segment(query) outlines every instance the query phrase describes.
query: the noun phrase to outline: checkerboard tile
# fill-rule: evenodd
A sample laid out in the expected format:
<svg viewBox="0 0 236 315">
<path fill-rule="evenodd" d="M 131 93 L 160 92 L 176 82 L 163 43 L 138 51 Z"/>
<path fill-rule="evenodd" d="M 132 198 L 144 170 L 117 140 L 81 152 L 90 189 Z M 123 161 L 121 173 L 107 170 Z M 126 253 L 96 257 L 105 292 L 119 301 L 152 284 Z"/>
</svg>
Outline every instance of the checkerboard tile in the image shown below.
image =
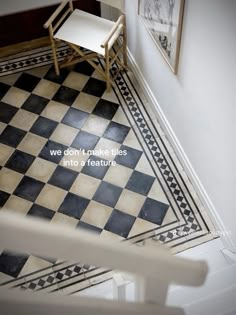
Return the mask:
<svg viewBox="0 0 236 315">
<path fill-rule="evenodd" d="M 14 149 L 13 148 L 8 146 L 1 143 L 0 144 L 0 164 L 1 166 L 5 165 L 5 164 L 8 160 L 14 151 Z"/>
<path fill-rule="evenodd" d="M 0 189 L 5 192 L 9 193 L 13 193 L 23 177 L 23 175 L 19 173 L 4 167 L 1 169 L 0 184 Z"/>
<path fill-rule="evenodd" d="M 4 123 L 0 121 L 0 134 L 1 134 L 7 125 Z"/>
<path fill-rule="evenodd" d="M 52 224 L 63 223 L 74 229 L 84 229 L 94 233 L 99 237 L 142 243 L 146 239 L 153 238 L 162 243 L 173 244 L 178 251 L 178 243 L 195 241 L 194 232 L 203 231 L 202 241 L 209 230 L 206 215 L 202 218 L 196 202 L 190 194 L 183 190 L 184 184 L 170 155 L 171 147 L 167 146 L 159 127 L 152 124 L 150 115 L 133 86 L 128 74 L 119 74 L 116 80 L 117 87 L 110 94 L 105 91 L 105 83 L 85 61 L 71 69 L 65 69 L 57 76 L 47 57 L 51 54 L 46 49 L 39 56 L 36 50 L 31 68 L 20 60 L 25 71 L 1 77 L 0 73 L 0 200 L 1 211 L 12 211 L 25 215 L 29 215 L 46 219 Z M 0 256 L 0 272 L 12 279 L 12 286 L 18 286 L 26 289 L 51 291 L 62 289 L 80 280 L 81 289 L 91 284 L 87 279 L 90 275 L 94 282 L 102 270 L 80 264 L 65 262 L 56 263 L 48 258 L 36 257 L 32 255 L 18 255 L 4 251 Z M 7 67 L 3 62 L 0 72 L 5 73 L 13 66 L 20 72 L 20 64 L 16 56 Z M 60 58 L 68 53 L 68 47 L 61 46 Z M 191 233 L 188 238 L 181 236 L 181 232 Z M 36 68 L 41 61 L 43 68 Z"/>
<path fill-rule="evenodd" d="M 40 116 L 42 116 L 49 119 L 50 120 L 54 121 L 59 122 L 62 120 L 69 109 L 70 108 L 66 105 L 59 102 L 57 102 L 53 100 L 51 100 L 44 109 Z"/>
<path fill-rule="evenodd" d="M 34 76 L 30 75 L 26 73 L 22 73 L 15 83 L 14 86 L 21 89 L 25 91 L 32 92 L 33 90 L 36 86 L 39 83 L 40 79 Z"/>
<path fill-rule="evenodd" d="M 7 125 L 3 131 L 0 137 L 0 143 L 2 143 L 12 147 L 15 147 L 15 149 L 22 140 L 26 134 L 26 132 L 18 128 L 13 127 L 9 125 Z"/>
<path fill-rule="evenodd" d="M 26 215 L 30 209 L 32 207 L 33 203 L 27 200 L 22 198 L 15 195 L 10 195 L 8 199 L 5 202 L 5 209 L 9 209 L 15 213 Z"/>
<path fill-rule="evenodd" d="M 58 211 L 69 216 L 73 217 L 77 219 L 80 219 L 87 207 L 89 203 L 89 200 L 86 198 L 70 193 L 68 193 L 65 198 L 60 207 Z"/>
<path fill-rule="evenodd" d="M 101 117 L 96 116 L 98 115 L 93 115 L 91 114 L 86 122 L 82 128 L 82 130 L 86 131 L 92 134 L 94 134 L 98 136 L 102 136 L 106 129 L 109 123 L 109 120 L 105 119 Z"/>
<path fill-rule="evenodd" d="M 80 93 L 76 99 L 75 100 L 72 106 L 74 108 L 79 109 L 85 112 L 91 113 L 94 109 L 96 105 L 99 100 L 99 98 L 95 96 L 87 94 L 87 93 L 80 92 Z"/>
<path fill-rule="evenodd" d="M 55 186 L 48 184 L 43 184 L 42 182 L 38 182 L 42 185 L 42 187 L 38 193 L 34 201 L 38 204 L 45 207 L 55 211 L 57 211 L 61 204 L 65 198 L 67 194 L 68 193 L 64 190 Z"/>
<path fill-rule="evenodd" d="M 4 102 L 7 104 L 9 104 L 19 108 L 21 107 L 30 95 L 30 93 L 24 90 L 17 88 L 13 86 L 12 86 L 5 95 L 2 99 L 2 102 Z"/>
<path fill-rule="evenodd" d="M 84 154 L 76 149 L 71 147 L 66 148 L 66 152 L 62 159 L 61 158 L 60 165 L 62 165 L 64 167 L 80 172 L 86 164 L 87 159 L 88 161 L 89 155 L 85 154 Z"/>
<path fill-rule="evenodd" d="M 17 150 L 15 150 L 15 151 L 12 155 L 8 161 L 5 166 L 8 168 L 13 170 L 19 173 L 25 174 L 33 162 L 35 158 L 35 157 L 27 153 Z"/>
<path fill-rule="evenodd" d="M 62 123 L 63 123 L 72 127 L 76 128 L 80 128 L 83 126 L 87 119 L 89 115 L 85 112 L 78 109 L 72 108 L 70 108 L 67 112 L 62 121 Z"/>
<path fill-rule="evenodd" d="M 30 130 L 32 134 L 33 133 L 36 134 L 42 137 L 49 138 L 52 134 L 57 126 L 57 124 L 56 122 L 46 118 L 42 117 L 38 117 L 38 118 L 35 123 Z"/>
<path fill-rule="evenodd" d="M 14 195 L 15 195 L 24 199 L 34 202 L 37 198 L 43 188 L 45 184 L 33 178 L 26 176 L 24 176 L 14 191 Z"/>
<path fill-rule="evenodd" d="M 81 130 L 74 140 L 71 146 L 79 150 L 81 149 L 86 151 L 94 149 L 99 140 L 99 137 L 95 135 L 82 130 Z"/>
<path fill-rule="evenodd" d="M 89 79 L 89 76 L 84 75 L 84 74 L 73 71 L 71 71 L 68 75 L 64 82 L 63 83 L 64 86 L 71 88 L 75 90 L 80 91 L 82 90 Z"/>
<path fill-rule="evenodd" d="M 93 199 L 92 198 L 97 190 L 101 182 L 102 181 L 98 179 L 87 175 L 85 174 L 80 173 L 77 177 L 72 186 L 70 190 L 70 192 L 89 199 Z M 89 190 L 88 188 L 89 186 Z"/>
<path fill-rule="evenodd" d="M 102 152 L 96 156 L 103 159 L 111 161 L 115 159 L 118 151 L 120 150 L 120 144 L 114 141 L 103 138 L 100 138 L 95 148 L 95 151 L 96 149 L 98 153 Z"/>
<path fill-rule="evenodd" d="M 55 212 L 47 208 L 40 206 L 36 204 L 34 204 L 30 209 L 26 215 L 33 216 L 44 219 L 51 220 L 53 217 L 55 213 Z"/>
<path fill-rule="evenodd" d="M 78 130 L 75 128 L 68 126 L 64 124 L 58 124 L 56 128 L 54 130 L 50 138 L 52 140 L 56 142 L 59 142 L 67 146 L 70 146 L 74 141 L 78 133 Z"/>
<path fill-rule="evenodd" d="M 9 105 L 5 103 L 1 102 L 0 104 L 1 108 L 0 120 L 5 123 L 9 123 L 9 122 L 16 113 L 19 110 L 16 107 Z"/>
<path fill-rule="evenodd" d="M 93 201 L 91 201 L 88 206 L 84 214 L 82 215 L 81 220 L 82 221 L 89 224 L 103 229 L 109 218 L 112 212 L 112 208 L 104 205 L 100 203 Z"/>
<path fill-rule="evenodd" d="M 24 109 L 30 112 L 37 113 L 35 114 L 40 114 L 46 106 L 47 105 L 49 101 L 48 99 L 37 95 L 31 94 L 27 99 L 23 105 L 22 104 L 22 109 Z"/>
<path fill-rule="evenodd" d="M 47 99 L 52 99 L 58 90 L 60 86 L 59 84 L 55 83 L 45 79 L 41 79 L 41 80 L 38 84 L 33 91 L 33 92 L 35 96 L 44 97 L 42 98 L 49 100 Z"/>
<path fill-rule="evenodd" d="M 22 151 L 32 155 L 34 156 L 38 156 L 38 155 L 42 150 L 44 146 L 45 146 L 47 142 L 47 138 L 40 136 L 30 132 L 28 132 L 24 137 L 20 143 L 17 148 Z"/>
</svg>

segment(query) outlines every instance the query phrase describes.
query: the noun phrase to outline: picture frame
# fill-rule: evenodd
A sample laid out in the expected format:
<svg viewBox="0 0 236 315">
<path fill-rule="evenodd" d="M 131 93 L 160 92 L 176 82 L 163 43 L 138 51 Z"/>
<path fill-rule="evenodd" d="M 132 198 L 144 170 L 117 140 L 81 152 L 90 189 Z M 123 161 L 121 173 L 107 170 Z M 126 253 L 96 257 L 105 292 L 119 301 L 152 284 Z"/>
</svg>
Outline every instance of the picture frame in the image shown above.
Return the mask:
<svg viewBox="0 0 236 315">
<path fill-rule="evenodd" d="M 181 37 L 183 20 L 185 0 L 139 0 L 138 7 L 138 13 L 141 19 L 162 55 L 173 72 L 175 74 L 177 74 L 178 68 L 180 48 Z"/>
</svg>

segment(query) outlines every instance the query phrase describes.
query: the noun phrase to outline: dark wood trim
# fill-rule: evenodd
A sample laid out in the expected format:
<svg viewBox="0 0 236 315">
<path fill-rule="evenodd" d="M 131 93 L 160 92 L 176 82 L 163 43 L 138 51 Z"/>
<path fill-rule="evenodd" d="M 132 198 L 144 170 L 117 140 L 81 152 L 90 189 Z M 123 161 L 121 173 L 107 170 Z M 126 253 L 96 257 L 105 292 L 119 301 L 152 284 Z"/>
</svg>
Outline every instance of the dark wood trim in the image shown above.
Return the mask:
<svg viewBox="0 0 236 315">
<path fill-rule="evenodd" d="M 43 25 L 58 5 L 54 5 L 41 8 L 4 16 L 0 17 L 0 47 L 3 47 L 11 45 L 29 41 L 43 37 L 48 36 L 48 31 L 43 28 Z M 100 4 L 95 0 L 82 0 L 78 1 L 74 1 L 74 7 L 88 12 L 93 14 L 100 15 Z"/>
<path fill-rule="evenodd" d="M 50 45 L 50 41 L 49 36 L 45 36 L 47 37 L 40 37 L 40 38 L 29 41 L 19 43 L 3 47 L 1 48 L 0 46 L 0 58 L 2 58 L 16 54 L 38 48 L 48 46 Z"/>
</svg>

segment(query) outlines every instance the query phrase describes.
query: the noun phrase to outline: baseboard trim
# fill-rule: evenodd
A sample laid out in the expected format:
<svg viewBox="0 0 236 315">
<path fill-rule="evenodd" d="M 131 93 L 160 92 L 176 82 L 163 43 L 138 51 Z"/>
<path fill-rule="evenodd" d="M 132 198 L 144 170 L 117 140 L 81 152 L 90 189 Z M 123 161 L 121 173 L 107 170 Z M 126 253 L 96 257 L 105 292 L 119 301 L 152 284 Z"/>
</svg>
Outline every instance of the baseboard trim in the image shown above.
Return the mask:
<svg viewBox="0 0 236 315">
<path fill-rule="evenodd" d="M 40 38 L 11 45 L 3 47 L 0 47 L 0 58 L 6 57 L 23 52 L 32 50 L 38 48 L 50 45 L 50 40 L 48 36 L 44 37 L 42 37 Z"/>
<path fill-rule="evenodd" d="M 192 165 L 179 141 L 168 120 L 163 112 L 161 107 L 149 86 L 141 71 L 132 54 L 128 48 L 128 55 L 129 65 L 143 91 L 149 102 L 157 118 L 167 137 L 174 149 L 176 154 L 189 178 L 199 197 L 204 206 L 207 210 L 213 223 L 219 231 L 225 231 L 227 230 L 218 213 L 215 207 L 202 184 Z M 228 234 L 221 235 L 221 239 L 225 247 L 233 251 L 236 251 L 233 240 L 231 238 Z"/>
</svg>

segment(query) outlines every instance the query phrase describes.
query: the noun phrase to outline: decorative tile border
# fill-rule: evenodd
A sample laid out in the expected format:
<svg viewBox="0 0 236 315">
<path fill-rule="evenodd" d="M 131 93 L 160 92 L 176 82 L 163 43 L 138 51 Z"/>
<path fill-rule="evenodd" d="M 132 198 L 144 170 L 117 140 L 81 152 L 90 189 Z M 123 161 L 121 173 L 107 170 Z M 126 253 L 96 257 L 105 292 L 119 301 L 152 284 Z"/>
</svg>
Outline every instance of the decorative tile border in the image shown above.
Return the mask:
<svg viewBox="0 0 236 315">
<path fill-rule="evenodd" d="M 194 198 L 191 196 L 190 191 L 183 180 L 179 170 L 175 164 L 164 140 L 153 123 L 150 115 L 145 107 L 129 77 L 129 74 L 120 74 L 116 80 L 118 91 L 117 95 L 126 114 L 128 119 L 131 120 L 131 125 L 135 126 L 137 139 L 143 139 L 142 145 L 143 145 L 144 152 L 148 152 L 147 156 L 155 174 L 165 192 L 170 192 L 167 196 L 170 204 L 177 214 L 179 225 L 174 227 L 171 226 L 168 230 L 161 234 L 161 228 L 156 231 L 155 239 L 158 239 L 161 243 L 165 243 L 179 239 L 181 244 L 183 238 L 186 242 L 185 235 L 192 235 L 192 239 L 198 238 L 200 236 L 208 235 L 209 229 L 206 222 L 204 220 Z M 184 193 L 183 188 L 184 187 L 187 193 Z M 177 246 L 178 242 L 174 245 Z"/>
<path fill-rule="evenodd" d="M 117 77 L 115 82 L 117 87 L 115 91 L 125 114 L 137 137 L 164 192 L 174 213 L 173 220 L 154 230 L 147 231 L 126 240 L 131 243 L 144 244 L 149 240 L 159 241 L 161 243 L 169 245 L 174 253 L 192 246 L 191 244 L 200 244 L 213 238 L 209 232 L 211 224 L 208 218 L 204 218 L 199 208 L 200 201 L 197 197 L 193 197 L 191 193 L 192 188 L 190 183 L 186 183 L 182 176 L 183 170 L 177 160 L 157 121 L 152 119 L 156 116 L 150 110 L 148 105 L 137 90 L 132 81 L 132 75 L 129 73 L 120 73 Z M 67 295 L 104 281 L 112 276 L 112 272 L 101 268 L 97 268 L 76 263 L 72 264 L 68 262 L 64 262 L 24 276 L 17 279 L 2 283 L 8 287 L 20 288 L 34 291 L 64 291 Z M 37 49 L 26 55 L 22 54 L 15 56 L 9 60 L 0 60 L 0 76 L 11 74 L 50 64 L 52 64 L 52 54 L 50 48 L 46 47 L 45 48 Z M 60 47 L 58 54 L 60 61 L 71 52 L 66 45 Z M 117 73 L 117 69 L 115 65 L 111 72 Z"/>
<path fill-rule="evenodd" d="M 6 59 L 6 57 L 0 59 L 0 76 L 10 75 L 11 74 L 24 71 L 38 67 L 49 65 L 53 63 L 53 56 L 51 50 L 47 47 L 43 47 L 45 48 L 36 49 L 32 51 L 26 55 L 21 53 L 14 56 L 10 59 Z M 71 54 L 71 49 L 65 45 L 60 46 L 57 51 L 58 60 L 61 61 L 67 56 Z"/>
</svg>

